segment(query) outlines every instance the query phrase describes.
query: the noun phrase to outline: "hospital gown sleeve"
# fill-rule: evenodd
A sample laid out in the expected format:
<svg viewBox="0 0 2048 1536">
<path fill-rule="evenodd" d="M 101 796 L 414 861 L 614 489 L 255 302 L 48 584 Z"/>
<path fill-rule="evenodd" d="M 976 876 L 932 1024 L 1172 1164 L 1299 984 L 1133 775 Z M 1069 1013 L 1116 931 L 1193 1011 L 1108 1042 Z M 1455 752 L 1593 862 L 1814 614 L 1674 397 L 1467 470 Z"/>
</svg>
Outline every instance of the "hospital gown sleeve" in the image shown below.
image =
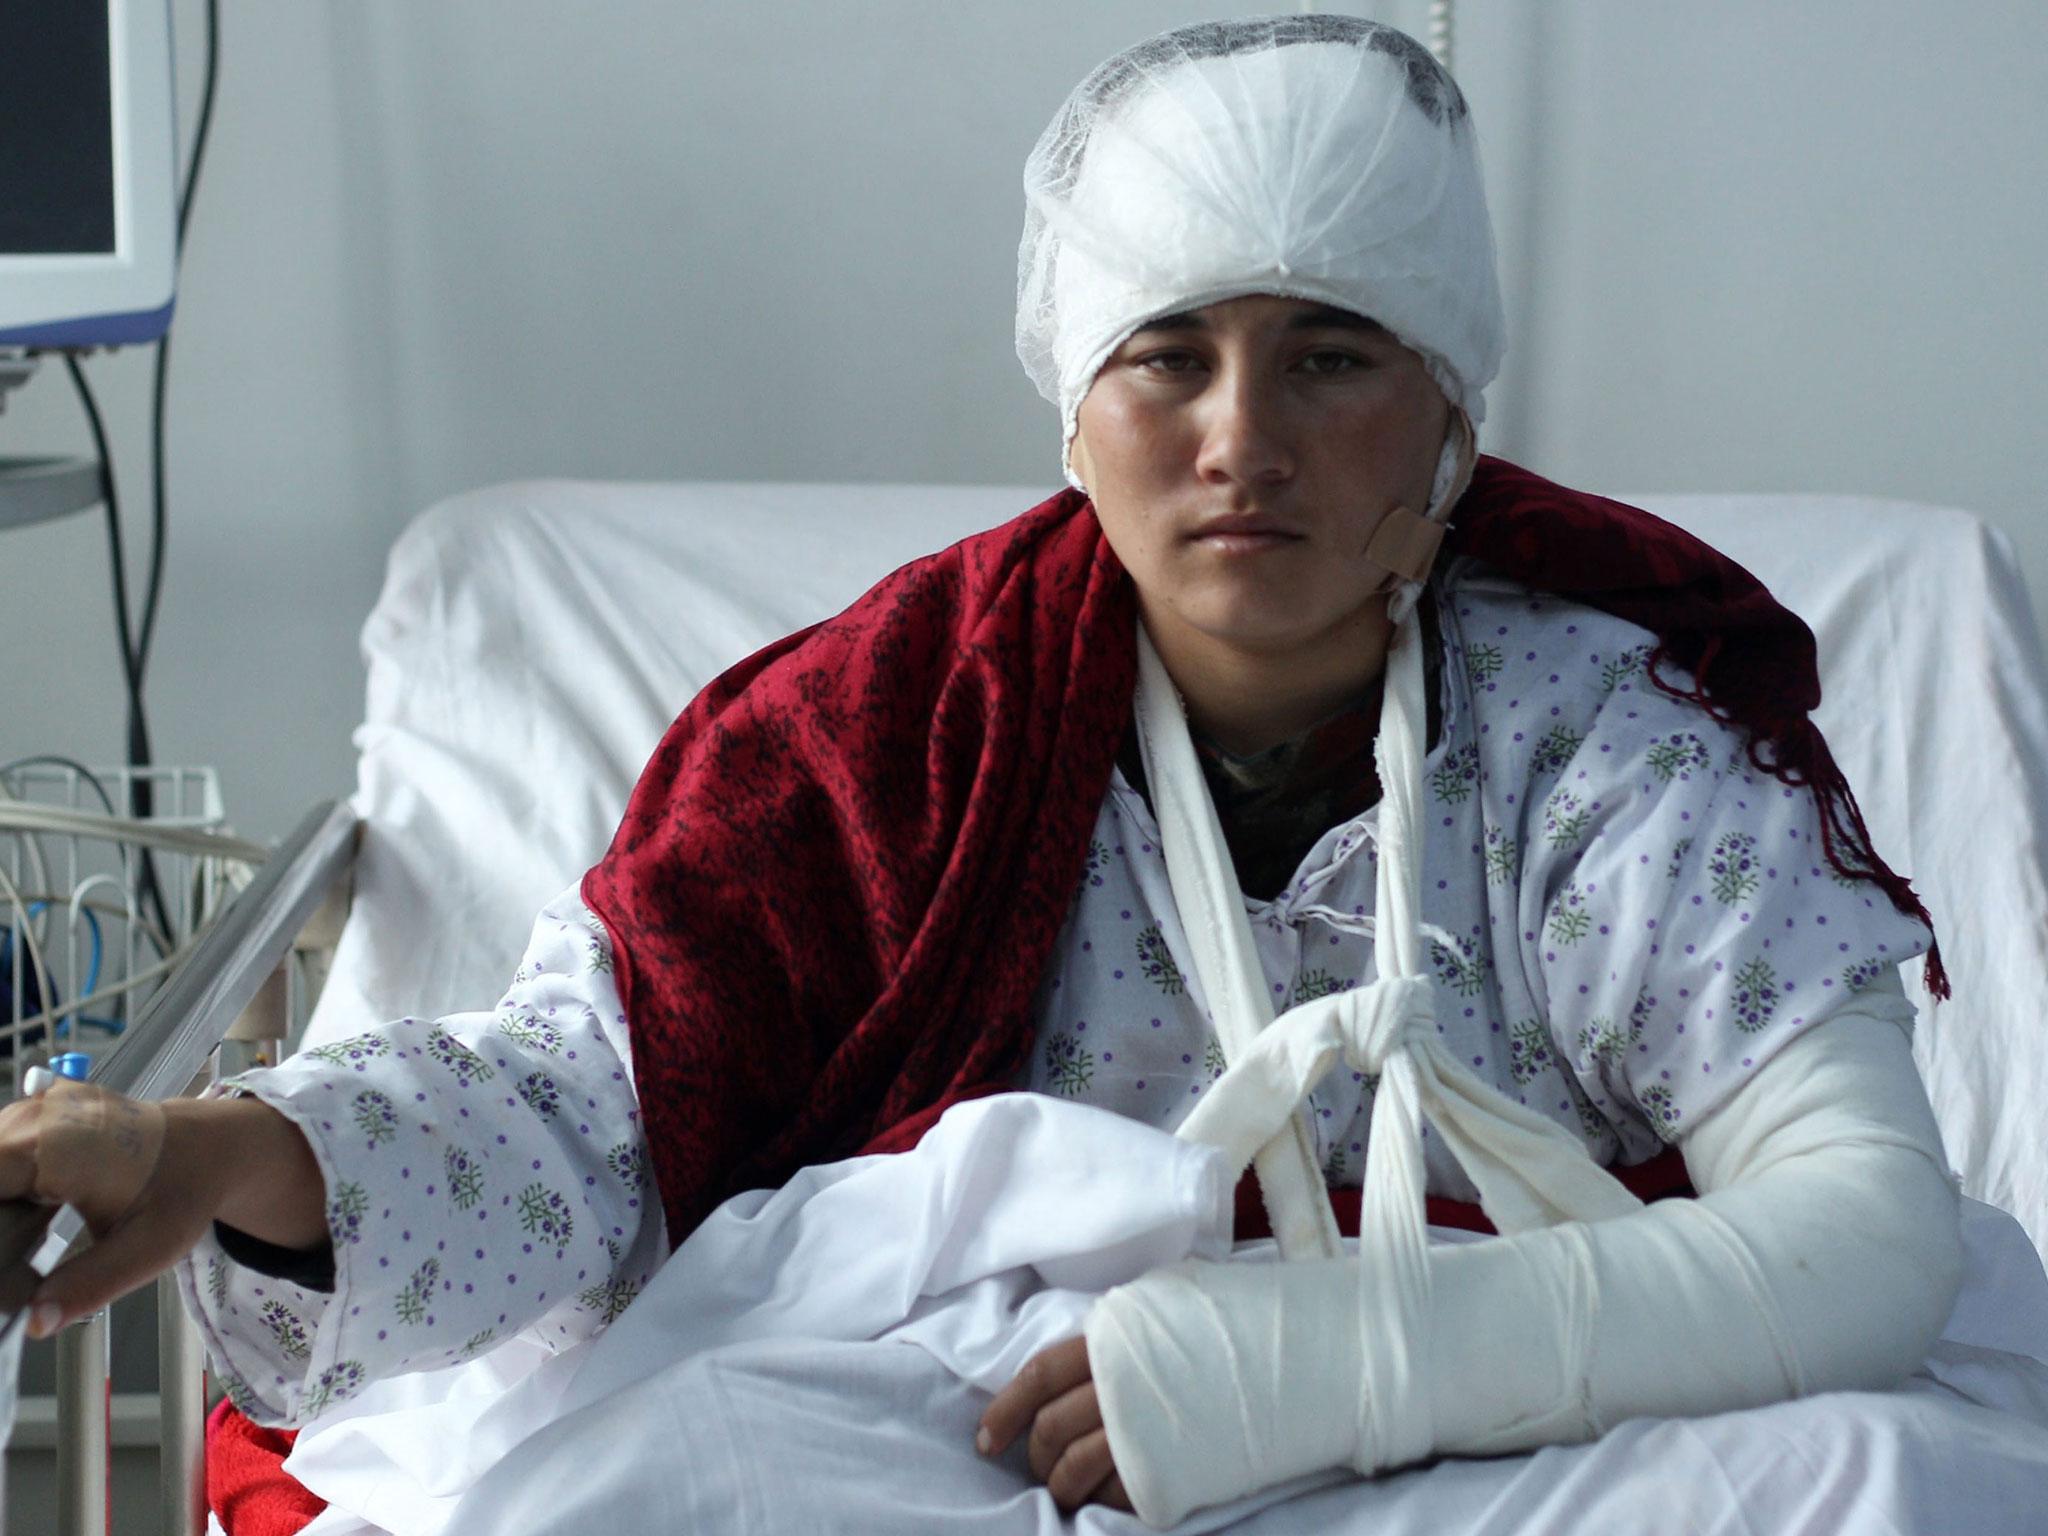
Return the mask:
<svg viewBox="0 0 2048 1536">
<path fill-rule="evenodd" d="M 335 1273 L 331 1292 L 293 1283 L 238 1262 L 210 1234 L 179 1267 L 180 1284 L 222 1383 L 240 1409 L 261 1424 L 301 1423 L 378 1378 L 459 1363 L 522 1331 L 558 1349 L 598 1331 L 630 1303 L 666 1253 L 663 1222 L 648 1170 L 623 1021 L 605 930 L 572 889 L 542 910 L 514 980 L 495 1011 L 398 1021 L 229 1080 L 219 1091 L 253 1094 L 282 1112 L 308 1137 L 324 1177 Z"/>
<path fill-rule="evenodd" d="M 1927 949 L 1932 937 L 1918 920 L 1900 912 L 1874 883 L 1840 877 L 1825 854 L 1815 796 L 1754 766 L 1744 736 L 1684 700 L 1638 691 L 1611 695 L 1571 754 L 1542 760 L 1528 787 L 1519 896 L 1522 964 L 1546 1016 L 1515 1027 L 1529 1037 L 1529 1057 L 1555 1064 L 1561 1093 L 1620 1137 L 1622 1163 L 1644 1160 L 1715 1109 L 1774 1054 L 1841 1003 Z"/>
</svg>

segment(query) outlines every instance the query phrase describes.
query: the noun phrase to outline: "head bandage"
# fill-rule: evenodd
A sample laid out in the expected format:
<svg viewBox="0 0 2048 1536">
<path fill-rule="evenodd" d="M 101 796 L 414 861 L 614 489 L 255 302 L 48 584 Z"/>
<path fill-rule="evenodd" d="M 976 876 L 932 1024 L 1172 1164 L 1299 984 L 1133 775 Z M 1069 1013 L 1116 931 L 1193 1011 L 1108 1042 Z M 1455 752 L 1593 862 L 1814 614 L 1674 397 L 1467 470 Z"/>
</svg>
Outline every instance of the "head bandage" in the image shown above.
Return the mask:
<svg viewBox="0 0 2048 1536">
<path fill-rule="evenodd" d="M 1449 399 L 1477 422 L 1504 348 L 1504 323 L 1475 138 L 1460 90 L 1420 45 L 1395 29 L 1355 17 L 1315 14 L 1187 26 L 1139 45 L 1102 64 L 1073 92 L 1040 139 L 1025 168 L 1026 222 L 1019 258 L 1018 353 L 1039 391 L 1062 410 L 1063 457 L 1074 436 L 1079 405 L 1108 356 L 1146 320 L 1253 293 L 1317 300 L 1374 319 L 1419 355 Z"/>
</svg>

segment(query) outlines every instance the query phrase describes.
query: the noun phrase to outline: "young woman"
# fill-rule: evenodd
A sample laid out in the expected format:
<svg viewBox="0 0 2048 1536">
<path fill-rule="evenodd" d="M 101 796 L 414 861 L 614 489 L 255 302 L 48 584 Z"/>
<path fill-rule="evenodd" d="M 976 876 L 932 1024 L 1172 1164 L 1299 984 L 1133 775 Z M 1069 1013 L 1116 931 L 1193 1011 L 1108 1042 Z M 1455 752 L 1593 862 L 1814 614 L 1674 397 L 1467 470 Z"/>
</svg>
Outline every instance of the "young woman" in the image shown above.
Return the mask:
<svg viewBox="0 0 2048 1536">
<path fill-rule="evenodd" d="M 1946 1318 L 1959 1275 L 1956 1199 L 1911 1058 L 1897 965 L 1930 948 L 1924 913 L 1874 853 L 1806 712 L 1816 698 L 1811 637 L 1740 570 L 1653 520 L 1472 453 L 1504 334 L 1472 129 L 1459 90 L 1409 38 L 1355 18 L 1310 16 L 1186 28 L 1118 56 L 1079 86 L 1032 156 L 1020 290 L 1019 353 L 1062 414 L 1070 493 L 894 575 L 842 615 L 749 657 L 691 704 L 650 762 L 607 859 L 541 915 L 527 958 L 496 1013 L 402 1022 L 239 1080 L 233 1098 L 139 1107 L 72 1085 L 0 1115 L 0 1192 L 79 1204 L 97 1239 L 36 1292 L 41 1333 L 178 1260 L 221 1376 L 252 1417 L 297 1422 L 381 1376 L 463 1360 L 520 1331 L 561 1345 L 602 1329 L 721 1200 L 856 1152 L 906 1149 L 954 1102 L 1011 1087 L 1059 1095 L 1212 1142 L 1255 1174 L 1286 1263 L 1180 1265 L 1119 1288 L 987 1406 L 982 1451 L 1018 1442 L 1062 1508 L 1106 1501 L 1158 1525 L 1301 1473 L 1590 1438 L 1625 1416 L 1705 1412 L 1904 1377 Z M 1499 1242 L 1422 1250 L 1423 1191 L 1486 1209 Z M 1605 1169 L 1672 1167 L 1672 1147 L 1700 1198 L 1647 1207 Z M 1362 1246 L 1349 1257 L 1323 1191 L 1364 1186 Z"/>
</svg>

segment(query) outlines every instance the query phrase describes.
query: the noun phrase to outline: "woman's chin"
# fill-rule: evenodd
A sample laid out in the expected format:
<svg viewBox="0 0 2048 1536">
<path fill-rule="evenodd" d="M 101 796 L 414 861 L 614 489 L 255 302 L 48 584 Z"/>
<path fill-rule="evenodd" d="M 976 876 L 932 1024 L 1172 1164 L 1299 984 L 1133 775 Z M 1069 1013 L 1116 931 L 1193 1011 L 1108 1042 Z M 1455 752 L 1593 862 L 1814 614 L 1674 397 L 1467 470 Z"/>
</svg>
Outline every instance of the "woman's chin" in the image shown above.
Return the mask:
<svg viewBox="0 0 2048 1536">
<path fill-rule="evenodd" d="M 1213 643 L 1247 653 L 1286 653 L 1311 642 L 1323 627 L 1306 623 L 1300 605 L 1288 603 L 1283 596 L 1276 600 L 1252 603 L 1243 601 L 1214 604 L 1188 622 Z"/>
</svg>

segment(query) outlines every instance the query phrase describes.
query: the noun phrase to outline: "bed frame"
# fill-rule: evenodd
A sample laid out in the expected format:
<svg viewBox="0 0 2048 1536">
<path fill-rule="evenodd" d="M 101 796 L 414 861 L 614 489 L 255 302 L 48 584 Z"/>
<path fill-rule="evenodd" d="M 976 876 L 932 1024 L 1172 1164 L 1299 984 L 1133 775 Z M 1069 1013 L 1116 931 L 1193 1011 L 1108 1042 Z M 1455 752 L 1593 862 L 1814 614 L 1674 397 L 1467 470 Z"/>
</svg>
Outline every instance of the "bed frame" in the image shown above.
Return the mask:
<svg viewBox="0 0 2048 1536">
<path fill-rule="evenodd" d="M 351 886 L 359 829 L 354 812 L 332 801 L 314 806 L 213 923 L 189 959 L 156 992 L 114 1048 L 97 1058 L 89 1081 L 132 1097 L 154 1101 L 184 1095 L 263 1059 L 276 1060 L 293 1016 L 292 956 L 332 952 Z M 104 1312 L 64 1330 L 57 1338 L 56 1429 L 58 1536 L 107 1536 L 110 1526 L 109 1320 Z M 171 1276 L 157 1281 L 160 1421 L 160 1530 L 168 1536 L 198 1536 L 207 1529 L 204 1474 L 204 1431 L 208 1394 L 201 1343 Z M 35 1254 L 53 1232 L 68 1252 L 83 1228 L 75 1213 L 10 1201 L 0 1205 L 0 1268 Z"/>
</svg>

